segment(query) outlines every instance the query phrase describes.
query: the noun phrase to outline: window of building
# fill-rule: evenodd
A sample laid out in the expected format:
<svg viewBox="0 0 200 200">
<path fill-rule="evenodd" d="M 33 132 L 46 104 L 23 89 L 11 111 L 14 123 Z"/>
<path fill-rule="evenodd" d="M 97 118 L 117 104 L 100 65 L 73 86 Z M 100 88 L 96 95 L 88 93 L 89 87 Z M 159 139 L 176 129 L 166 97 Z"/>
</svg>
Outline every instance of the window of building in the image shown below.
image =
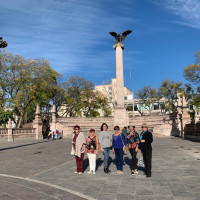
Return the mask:
<svg viewBox="0 0 200 200">
<path fill-rule="evenodd" d="M 165 105 L 166 104 L 162 103 L 161 102 L 160 107 L 162 110 L 165 109 Z"/>
<path fill-rule="evenodd" d="M 125 110 L 132 111 L 133 111 L 133 104 L 128 104 L 127 109 Z"/>
<path fill-rule="evenodd" d="M 134 107 L 134 111 L 138 111 L 138 108 L 136 104 Z"/>
<path fill-rule="evenodd" d="M 154 104 L 154 110 L 159 110 L 159 105 L 158 104 Z"/>
</svg>

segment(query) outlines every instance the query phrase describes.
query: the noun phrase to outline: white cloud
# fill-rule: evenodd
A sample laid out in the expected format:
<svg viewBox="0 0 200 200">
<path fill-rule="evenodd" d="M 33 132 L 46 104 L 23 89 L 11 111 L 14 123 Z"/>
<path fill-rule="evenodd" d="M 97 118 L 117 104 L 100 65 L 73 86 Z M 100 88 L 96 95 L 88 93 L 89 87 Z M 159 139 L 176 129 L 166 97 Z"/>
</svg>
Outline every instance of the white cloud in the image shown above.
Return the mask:
<svg viewBox="0 0 200 200">
<path fill-rule="evenodd" d="M 2 20 L 0 24 L 3 30 L 3 36 L 9 43 L 7 50 L 12 50 L 13 52 L 21 55 L 27 57 L 31 54 L 31 57 L 43 57 L 47 59 L 52 63 L 54 68 L 60 72 L 64 73 L 68 73 L 79 70 L 84 71 L 84 66 L 87 66 L 97 70 L 112 63 L 113 54 L 111 56 L 112 46 L 114 39 L 109 35 L 109 31 L 123 32 L 127 28 L 127 24 L 131 24 L 135 22 L 128 16 L 131 14 L 130 3 L 131 2 L 119 0 L 120 4 L 116 4 L 114 0 L 105 0 L 101 1 L 87 0 L 81 1 L 83 0 L 36 0 L 32 1 L 22 0 L 8 0 L 1 3 L 1 7 L 0 9 Z M 109 54 L 108 42 L 111 45 Z M 103 6 L 105 2 L 108 6 Z M 6 20 L 6 24 L 2 22 Z"/>
<path fill-rule="evenodd" d="M 191 27 L 198 29 L 200 29 L 200 1 L 198 0 L 160 0 L 154 2 L 159 4 L 165 9 L 180 17 L 183 20 L 179 21 L 178 22 L 178 23 Z"/>
</svg>

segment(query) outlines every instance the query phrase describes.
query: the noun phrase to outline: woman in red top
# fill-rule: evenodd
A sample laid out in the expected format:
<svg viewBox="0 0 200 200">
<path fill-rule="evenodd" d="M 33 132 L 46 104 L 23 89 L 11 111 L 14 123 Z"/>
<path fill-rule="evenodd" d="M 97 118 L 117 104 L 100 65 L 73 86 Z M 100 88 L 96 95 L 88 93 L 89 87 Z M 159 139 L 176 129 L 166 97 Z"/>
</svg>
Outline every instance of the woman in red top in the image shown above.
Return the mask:
<svg viewBox="0 0 200 200">
<path fill-rule="evenodd" d="M 95 135 L 95 131 L 96 130 L 92 129 L 89 131 L 90 135 L 91 136 L 88 136 L 86 141 L 87 147 L 87 153 L 89 161 L 90 171 L 87 173 L 90 174 L 92 173 L 95 174 L 96 168 L 96 158 L 98 153 L 99 143 L 97 137 Z"/>
</svg>

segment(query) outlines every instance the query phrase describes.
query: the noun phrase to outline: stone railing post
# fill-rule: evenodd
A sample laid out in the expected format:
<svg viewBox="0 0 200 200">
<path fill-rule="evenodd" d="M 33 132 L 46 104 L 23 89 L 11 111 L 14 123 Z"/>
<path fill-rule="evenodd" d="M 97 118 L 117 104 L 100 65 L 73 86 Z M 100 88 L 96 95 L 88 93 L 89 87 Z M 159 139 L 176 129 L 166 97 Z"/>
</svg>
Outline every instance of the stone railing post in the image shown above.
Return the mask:
<svg viewBox="0 0 200 200">
<path fill-rule="evenodd" d="M 190 124 L 191 122 L 190 116 L 187 109 L 187 105 L 186 100 L 184 95 L 182 95 L 182 108 L 181 106 L 182 110 L 182 116 L 181 114 L 182 123 L 182 137 L 185 138 L 185 128 L 186 124 Z"/>
<path fill-rule="evenodd" d="M 57 106 L 53 105 L 52 112 L 52 117 L 51 130 L 55 130 L 56 128 L 56 107 Z"/>
<path fill-rule="evenodd" d="M 33 127 L 35 130 L 35 138 L 36 140 L 41 139 L 43 138 L 42 133 L 42 121 L 40 115 L 40 109 L 38 104 L 37 104 L 35 116 L 35 119 L 33 123 Z"/>
<path fill-rule="evenodd" d="M 8 142 L 13 142 L 14 140 L 13 141 L 12 127 L 12 123 L 11 119 L 9 119 L 8 124 Z"/>
</svg>

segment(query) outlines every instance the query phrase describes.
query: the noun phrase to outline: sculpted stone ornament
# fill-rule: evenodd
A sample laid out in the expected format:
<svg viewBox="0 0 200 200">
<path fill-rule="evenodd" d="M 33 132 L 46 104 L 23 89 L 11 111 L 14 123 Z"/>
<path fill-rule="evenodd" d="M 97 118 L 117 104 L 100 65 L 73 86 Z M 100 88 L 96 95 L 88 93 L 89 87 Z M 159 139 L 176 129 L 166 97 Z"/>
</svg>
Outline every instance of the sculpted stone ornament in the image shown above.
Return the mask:
<svg viewBox="0 0 200 200">
<path fill-rule="evenodd" d="M 132 30 L 127 30 L 125 31 L 121 34 L 122 35 L 115 33 L 117 32 L 109 32 L 111 36 L 114 36 L 115 38 L 115 44 L 120 43 L 122 43 L 123 40 L 125 40 L 126 36 L 132 32 Z"/>
</svg>

